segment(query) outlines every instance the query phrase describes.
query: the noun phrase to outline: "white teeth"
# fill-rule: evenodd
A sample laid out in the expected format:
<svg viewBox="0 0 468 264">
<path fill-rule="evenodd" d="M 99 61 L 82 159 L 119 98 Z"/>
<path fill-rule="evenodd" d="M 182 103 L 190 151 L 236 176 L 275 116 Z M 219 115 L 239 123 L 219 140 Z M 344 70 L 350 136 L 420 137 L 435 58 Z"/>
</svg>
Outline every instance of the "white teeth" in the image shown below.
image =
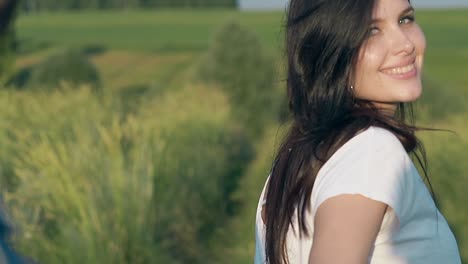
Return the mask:
<svg viewBox="0 0 468 264">
<path fill-rule="evenodd" d="M 416 65 L 413 64 L 403 67 L 394 68 L 386 70 L 385 69 L 385 73 L 397 75 L 398 74 L 404 74 L 409 72 L 413 70 L 414 70 L 415 66 Z"/>
</svg>

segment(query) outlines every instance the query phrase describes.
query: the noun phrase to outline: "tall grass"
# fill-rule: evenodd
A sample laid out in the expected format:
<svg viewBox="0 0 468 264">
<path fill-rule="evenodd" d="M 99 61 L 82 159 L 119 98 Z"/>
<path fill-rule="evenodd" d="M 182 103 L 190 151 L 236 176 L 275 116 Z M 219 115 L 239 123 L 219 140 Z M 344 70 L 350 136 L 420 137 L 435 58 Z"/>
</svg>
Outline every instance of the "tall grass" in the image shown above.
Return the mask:
<svg viewBox="0 0 468 264">
<path fill-rule="evenodd" d="M 76 90 L 66 89 L 52 93 L 2 91 L 0 97 L 2 125 L 0 139 L 2 146 L 0 160 L 16 184 L 5 189 L 5 199 L 19 231 L 18 243 L 23 252 L 45 263 L 183 263 L 187 260 L 193 262 L 210 252 L 202 246 L 217 222 L 229 214 L 229 195 L 241 170 L 233 161 L 246 162 L 252 155 L 252 150 L 239 132 L 227 124 L 229 105 L 222 94 L 212 89 L 191 86 L 169 96 L 150 100 L 138 110 L 138 114 L 121 114 L 119 102 L 111 94 L 96 98 L 87 87 Z M 203 94 L 211 103 L 203 103 L 193 94 Z"/>
<path fill-rule="evenodd" d="M 137 263 L 152 256 L 151 243 L 154 243 L 147 229 L 150 225 L 149 214 L 154 168 L 151 157 L 157 153 L 158 145 L 147 144 L 149 133 L 130 117 L 124 124 L 119 120 L 119 116 L 96 98 L 90 94 L 89 89 L 82 89 L 76 92 L 69 91 L 50 94 L 26 94 L 2 93 L 2 107 L 13 111 L 1 111 L 3 119 L 10 119 L 14 124 L 2 129 L 2 144 L 10 146 L 10 151 L 1 160 L 11 160 L 12 171 L 19 181 L 17 188 L 5 196 L 22 235 L 19 242 L 25 253 L 47 263 L 78 263 L 82 261 L 89 263 L 101 263 L 110 261 L 114 263 L 123 263 L 130 260 Z M 126 142 L 131 139 L 134 148 L 126 148 Z"/>
</svg>

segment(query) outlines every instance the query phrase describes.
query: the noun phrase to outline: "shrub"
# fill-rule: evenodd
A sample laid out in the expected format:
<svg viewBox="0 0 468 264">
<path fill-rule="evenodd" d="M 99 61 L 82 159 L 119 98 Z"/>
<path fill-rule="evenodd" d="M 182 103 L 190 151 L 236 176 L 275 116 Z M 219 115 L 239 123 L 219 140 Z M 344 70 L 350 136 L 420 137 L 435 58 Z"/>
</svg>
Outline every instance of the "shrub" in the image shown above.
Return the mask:
<svg viewBox="0 0 468 264">
<path fill-rule="evenodd" d="M 277 87 L 276 79 L 277 73 L 275 61 L 265 53 L 259 39 L 254 33 L 234 22 L 230 22 L 220 28 L 217 32 L 209 50 L 198 66 L 198 76 L 200 80 L 207 82 L 212 82 L 222 87 L 228 96 L 232 104 L 232 111 L 235 118 L 244 124 L 250 134 L 257 137 L 261 134 L 266 122 L 277 118 L 279 114 L 278 109 L 281 102 L 281 97 Z"/>
<path fill-rule="evenodd" d="M 206 244 L 215 236 L 215 230 L 222 228 L 231 214 L 236 213 L 237 205 L 231 197 L 254 154 L 252 144 L 244 130 L 229 122 L 230 105 L 222 91 L 213 87 L 189 85 L 181 89 L 162 94 L 161 97 L 155 97 L 143 107 L 139 114 L 147 120 L 153 120 L 159 139 L 161 149 L 155 157 L 154 196 L 153 204 L 155 235 L 159 250 L 167 253 L 174 263 L 207 263 L 212 257 L 212 248 Z"/>
<path fill-rule="evenodd" d="M 253 149 L 250 143 L 242 132 L 236 129 L 229 129 L 211 122 L 192 120 L 178 125 L 172 129 L 166 131 L 162 137 L 164 141 L 165 149 L 162 156 L 157 157 L 156 168 L 154 180 L 155 232 L 157 243 L 179 263 L 206 263 L 211 253 L 207 243 L 217 228 L 222 227 L 227 218 L 233 212 L 234 205 L 230 196 L 236 188 L 246 165 L 253 158 Z"/>
<path fill-rule="evenodd" d="M 87 58 L 87 57 L 80 52 L 72 50 L 69 50 L 62 53 L 51 56 L 35 66 L 32 70 L 27 85 L 28 87 L 53 89 L 58 87 L 64 80 L 74 86 L 78 86 L 81 84 L 88 84 L 92 86 L 95 91 L 99 89 L 100 83 L 99 73 L 95 67 Z"/>
</svg>

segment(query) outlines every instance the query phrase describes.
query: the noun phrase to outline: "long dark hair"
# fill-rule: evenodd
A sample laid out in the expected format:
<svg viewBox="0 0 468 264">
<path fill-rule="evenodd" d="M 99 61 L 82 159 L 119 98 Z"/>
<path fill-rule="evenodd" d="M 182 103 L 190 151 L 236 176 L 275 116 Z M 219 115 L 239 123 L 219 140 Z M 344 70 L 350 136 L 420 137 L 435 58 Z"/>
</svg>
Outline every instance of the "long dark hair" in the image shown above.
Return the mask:
<svg viewBox="0 0 468 264">
<path fill-rule="evenodd" d="M 291 125 L 278 150 L 266 192 L 265 218 L 266 230 L 266 255 L 267 263 L 274 264 L 288 263 L 286 247 L 286 235 L 293 220 L 294 213 L 298 212 L 299 235 L 309 236 L 305 218 L 309 205 L 310 197 L 317 173 L 334 152 L 360 131 L 371 126 L 382 127 L 392 132 L 400 141 L 408 153 L 414 154 L 422 168 L 427 179 L 425 156 L 423 146 L 414 134 L 417 129 L 413 124 L 413 115 L 411 105 L 399 104 L 395 115 L 386 113 L 369 102 L 355 98 L 350 86 L 353 82 L 355 67 L 360 49 L 364 44 L 369 33 L 367 27 L 371 24 L 374 1 L 365 0 L 290 0 L 286 21 L 287 90 L 289 102 L 289 109 L 292 115 Z"/>
</svg>

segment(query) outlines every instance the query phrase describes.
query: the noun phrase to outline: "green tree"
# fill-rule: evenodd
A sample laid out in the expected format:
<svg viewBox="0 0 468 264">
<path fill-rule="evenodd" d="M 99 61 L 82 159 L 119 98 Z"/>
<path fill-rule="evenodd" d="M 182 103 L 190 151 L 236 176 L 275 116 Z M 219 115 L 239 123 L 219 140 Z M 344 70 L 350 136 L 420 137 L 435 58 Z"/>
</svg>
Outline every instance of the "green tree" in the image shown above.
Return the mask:
<svg viewBox="0 0 468 264">
<path fill-rule="evenodd" d="M 259 136 L 263 133 L 263 129 L 268 122 L 279 118 L 279 108 L 282 96 L 279 92 L 276 77 L 278 75 L 274 60 L 268 55 L 264 51 L 259 38 L 255 33 L 235 22 L 229 22 L 218 31 L 208 52 L 200 62 L 198 69 L 198 75 L 201 80 L 209 83 L 213 83 L 221 87 L 228 96 L 233 106 L 233 115 L 234 119 L 240 122 L 248 131 L 251 136 Z"/>
<path fill-rule="evenodd" d="M 32 70 L 30 78 L 27 82 L 27 86 L 30 88 L 43 88 L 51 90 L 60 87 L 61 82 L 65 81 L 75 86 L 82 84 L 89 84 L 97 93 L 100 89 L 100 80 L 99 73 L 95 66 L 91 63 L 85 55 L 78 51 L 74 50 L 67 50 L 67 51 L 57 54 L 52 55 L 34 67 Z"/>
</svg>

